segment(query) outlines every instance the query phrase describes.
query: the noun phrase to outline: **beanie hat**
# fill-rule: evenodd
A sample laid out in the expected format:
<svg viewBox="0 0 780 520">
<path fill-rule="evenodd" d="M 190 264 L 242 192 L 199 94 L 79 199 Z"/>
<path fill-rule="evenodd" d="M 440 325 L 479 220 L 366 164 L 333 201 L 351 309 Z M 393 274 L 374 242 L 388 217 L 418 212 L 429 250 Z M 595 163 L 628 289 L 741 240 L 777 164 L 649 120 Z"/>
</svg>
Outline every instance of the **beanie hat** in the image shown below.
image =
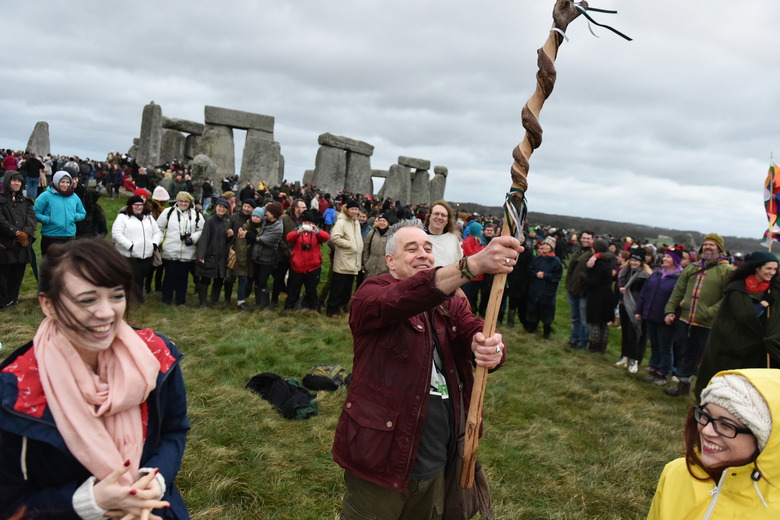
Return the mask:
<svg viewBox="0 0 780 520">
<path fill-rule="evenodd" d="M 629 249 L 630 259 L 634 259 L 643 262 L 645 261 L 645 249 L 641 247 L 634 246 Z"/>
<path fill-rule="evenodd" d="M 142 188 L 137 188 L 133 193 L 135 195 L 143 197 L 144 199 L 148 199 L 149 195 L 149 193 L 146 189 Z"/>
<path fill-rule="evenodd" d="M 137 195 L 130 196 L 127 202 L 127 207 L 131 207 L 133 204 L 138 203 L 143 203 L 144 201 L 142 197 Z"/>
<path fill-rule="evenodd" d="M 273 202 L 266 205 L 266 211 L 272 215 L 277 219 L 281 217 L 283 213 L 283 209 L 281 204 L 277 202 Z"/>
<path fill-rule="evenodd" d="M 229 202 L 224 198 L 221 197 L 216 200 L 215 205 L 221 205 L 229 209 Z"/>
<path fill-rule="evenodd" d="M 234 192 L 230 191 L 226 191 L 221 194 L 221 195 L 224 199 L 228 200 L 231 198 L 235 197 L 235 196 Z"/>
<path fill-rule="evenodd" d="M 760 266 L 769 262 L 778 262 L 777 256 L 767 251 L 756 251 L 749 254 L 745 257 L 745 262 L 755 265 L 756 267 Z"/>
<path fill-rule="evenodd" d="M 359 205 L 357 201 L 353 199 L 348 199 L 345 204 L 346 208 L 359 208 Z"/>
<path fill-rule="evenodd" d="M 312 210 L 307 210 L 302 212 L 301 217 L 301 221 L 304 222 L 311 222 L 315 223 L 319 220 L 319 216 L 317 212 Z"/>
<path fill-rule="evenodd" d="M 72 178 L 71 174 L 66 171 L 60 170 L 54 174 L 52 181 L 55 186 L 58 186 L 59 182 L 65 177 L 72 180 Z"/>
<path fill-rule="evenodd" d="M 184 200 L 189 201 L 190 205 L 194 205 L 194 200 L 193 196 L 189 193 L 185 191 L 179 191 L 176 197 L 177 202 L 178 201 Z"/>
<path fill-rule="evenodd" d="M 556 240 L 553 236 L 548 236 L 548 237 L 544 239 L 543 244 L 547 244 L 548 245 L 554 250 L 556 245 Z"/>
<path fill-rule="evenodd" d="M 170 200 L 170 196 L 166 189 L 162 186 L 158 186 L 154 189 L 152 197 L 155 201 L 166 202 Z"/>
<path fill-rule="evenodd" d="M 702 391 L 701 400 L 701 405 L 711 403 L 722 407 L 748 427 L 756 438 L 759 450 L 763 450 L 769 438 L 772 427 L 772 419 L 767 403 L 761 394 L 744 376 L 733 373 L 720 373 L 713 377 L 708 386 Z"/>
<path fill-rule="evenodd" d="M 251 206 L 252 208 L 256 208 L 257 204 L 255 200 L 252 198 L 248 198 L 244 200 L 242 204 L 247 204 Z"/>
<path fill-rule="evenodd" d="M 725 243 L 723 238 L 719 234 L 715 233 L 708 233 L 702 241 L 702 245 L 706 241 L 712 241 L 716 243 L 718 247 L 721 252 L 725 252 Z M 702 247 L 699 248 L 699 253 L 703 252 L 702 251 Z"/>
<path fill-rule="evenodd" d="M 665 254 L 668 254 L 672 259 L 676 267 L 681 267 L 681 263 L 683 258 L 683 249 L 679 246 L 672 248 L 668 248 L 665 250 Z"/>
<path fill-rule="evenodd" d="M 256 207 L 252 212 L 251 216 L 256 216 L 262 219 L 265 217 L 265 213 L 266 211 L 264 207 Z"/>
</svg>

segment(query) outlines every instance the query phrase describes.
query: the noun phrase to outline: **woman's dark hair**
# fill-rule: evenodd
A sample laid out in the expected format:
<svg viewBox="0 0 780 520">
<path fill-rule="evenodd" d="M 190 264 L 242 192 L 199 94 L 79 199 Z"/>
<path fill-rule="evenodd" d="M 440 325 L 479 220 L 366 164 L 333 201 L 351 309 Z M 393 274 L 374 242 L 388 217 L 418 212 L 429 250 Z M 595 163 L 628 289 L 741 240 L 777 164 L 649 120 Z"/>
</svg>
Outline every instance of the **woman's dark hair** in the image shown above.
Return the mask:
<svg viewBox="0 0 780 520">
<path fill-rule="evenodd" d="M 447 202 L 442 200 L 439 200 L 432 203 L 429 207 L 425 217 L 424 224 L 427 230 L 428 226 L 429 227 L 431 216 L 433 209 L 436 205 L 440 205 L 444 207 L 448 214 L 448 220 L 443 230 L 443 233 L 448 233 L 452 231 L 455 227 L 455 214 L 453 209 Z"/>
<path fill-rule="evenodd" d="M 757 269 L 768 262 L 745 262 L 734 270 L 729 281 L 735 281 L 744 280 L 750 275 L 755 273 Z M 772 278 L 770 282 L 771 288 L 776 291 L 780 291 L 780 268 L 777 273 Z"/>
<path fill-rule="evenodd" d="M 128 303 L 133 303 L 134 287 L 134 271 L 128 259 L 119 254 L 115 247 L 104 239 L 92 238 L 84 238 L 61 244 L 52 245 L 48 250 L 40 269 L 38 292 L 50 299 L 59 317 L 63 320 L 64 324 L 77 330 L 81 330 L 85 328 L 74 321 L 71 314 L 63 303 L 63 296 L 69 297 L 64 286 L 64 274 L 68 271 L 96 286 L 110 288 L 122 286 Z"/>
<path fill-rule="evenodd" d="M 694 418 L 694 408 L 691 407 L 686 418 L 684 430 L 684 455 L 688 472 L 694 479 L 702 481 L 712 480 L 717 484 L 721 477 L 722 473 L 728 466 L 712 467 L 705 467 L 701 460 L 700 454 L 701 450 L 700 439 L 698 424 Z M 759 453 L 758 446 L 751 458 L 740 465 L 748 464 L 755 461 Z"/>
</svg>

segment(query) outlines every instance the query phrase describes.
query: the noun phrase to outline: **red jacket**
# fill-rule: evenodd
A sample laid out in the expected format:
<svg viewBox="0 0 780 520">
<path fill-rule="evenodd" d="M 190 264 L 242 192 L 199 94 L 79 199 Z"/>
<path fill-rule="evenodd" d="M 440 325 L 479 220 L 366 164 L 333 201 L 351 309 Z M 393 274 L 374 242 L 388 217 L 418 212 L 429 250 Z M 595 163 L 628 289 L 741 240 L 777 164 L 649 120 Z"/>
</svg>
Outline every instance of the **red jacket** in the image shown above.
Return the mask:
<svg viewBox="0 0 780 520">
<path fill-rule="evenodd" d="M 466 298 L 445 295 L 434 286 L 435 269 L 420 272 L 404 280 L 398 280 L 387 274 L 369 278 L 363 282 L 351 300 L 350 323 L 354 344 L 353 372 L 350 387 L 336 430 L 332 453 L 335 461 L 343 468 L 360 478 L 399 492 L 406 491 L 426 417 L 434 347 L 433 336 L 434 332 L 441 347 L 446 375 L 458 428 L 460 421 L 461 391 L 464 405 L 468 408 L 473 384 L 473 354 L 471 350 L 472 337 L 484 326 L 482 320 L 473 316 Z"/>
<path fill-rule="evenodd" d="M 290 266 L 296 272 L 305 274 L 321 267 L 322 263 L 322 258 L 320 244 L 326 242 L 330 239 L 329 233 L 320 229 L 318 233 L 308 232 L 298 233 L 298 228 L 287 233 L 286 240 L 292 244 L 292 248 L 290 260 Z M 302 249 L 304 245 L 310 245 L 310 249 L 306 250 Z"/>
</svg>

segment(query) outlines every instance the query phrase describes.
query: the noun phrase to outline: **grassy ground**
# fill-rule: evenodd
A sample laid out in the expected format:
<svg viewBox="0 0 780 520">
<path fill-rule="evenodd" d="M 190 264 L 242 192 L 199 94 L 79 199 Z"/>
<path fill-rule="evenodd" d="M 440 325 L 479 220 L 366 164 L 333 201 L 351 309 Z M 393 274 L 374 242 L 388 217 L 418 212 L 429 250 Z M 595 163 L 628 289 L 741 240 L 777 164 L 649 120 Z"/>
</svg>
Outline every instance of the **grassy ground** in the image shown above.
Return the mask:
<svg viewBox="0 0 780 520">
<path fill-rule="evenodd" d="M 313 520 L 337 518 L 343 488 L 342 471 L 331 459 L 329 448 L 346 390 L 318 394 L 319 415 L 305 421 L 288 421 L 273 411 L 264 400 L 243 388 L 252 375 L 267 371 L 300 381 L 314 364 L 337 363 L 351 368 L 351 341 L 346 318 L 335 320 L 307 313 L 259 312 L 248 314 L 231 310 L 197 309 L 195 295 L 188 296 L 188 308 L 163 307 L 157 295 L 151 295 L 144 307 L 135 309 L 129 317 L 133 325 L 151 328 L 172 338 L 186 355 L 183 362 L 192 428 L 178 483 L 194 519 L 278 519 Z M 658 387 L 641 382 L 642 370 L 636 377 L 610 366 L 620 353 L 616 329 L 605 357 L 567 349 L 568 315 L 564 299 L 560 297 L 555 332 L 550 340 L 503 326 L 508 352 L 507 366 L 489 377 L 484 412 L 484 432 L 479 453 L 491 485 L 496 519 L 644 519 L 662 466 L 679 454 L 682 424 L 688 402 L 665 397 Z M 32 275 L 26 276 L 21 305 L 2 311 L 4 325 L 0 335 L 5 353 L 31 339 L 42 316 L 36 302 Z M 108 215 L 115 215 L 119 203 L 102 201 Z"/>
</svg>

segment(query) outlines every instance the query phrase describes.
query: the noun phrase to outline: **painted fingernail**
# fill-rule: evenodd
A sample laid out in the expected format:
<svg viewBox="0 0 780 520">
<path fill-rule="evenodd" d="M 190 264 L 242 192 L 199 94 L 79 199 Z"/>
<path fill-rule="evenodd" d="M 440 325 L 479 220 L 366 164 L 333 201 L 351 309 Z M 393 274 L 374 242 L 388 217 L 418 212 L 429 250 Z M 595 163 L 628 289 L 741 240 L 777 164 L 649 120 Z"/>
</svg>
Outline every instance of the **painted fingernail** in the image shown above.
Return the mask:
<svg viewBox="0 0 780 520">
<path fill-rule="evenodd" d="M 125 461 L 124 464 L 125 467 L 129 467 L 131 463 L 131 462 L 129 459 Z"/>
<path fill-rule="evenodd" d="M 135 489 L 131 489 L 129 492 L 130 495 L 135 495 L 137 494 L 137 490 Z"/>
</svg>

